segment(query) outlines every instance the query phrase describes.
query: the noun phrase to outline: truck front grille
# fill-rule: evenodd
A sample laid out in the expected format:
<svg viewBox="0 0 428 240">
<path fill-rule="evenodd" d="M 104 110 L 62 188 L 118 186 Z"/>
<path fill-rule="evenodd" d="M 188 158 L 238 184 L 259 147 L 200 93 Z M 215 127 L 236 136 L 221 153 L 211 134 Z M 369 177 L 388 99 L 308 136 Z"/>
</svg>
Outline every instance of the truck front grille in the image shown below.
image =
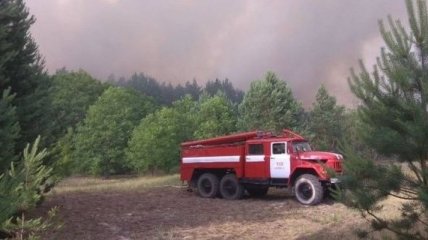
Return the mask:
<svg viewBox="0 0 428 240">
<path fill-rule="evenodd" d="M 334 168 L 336 172 L 341 172 L 342 170 L 342 163 L 339 161 L 335 161 L 334 164 Z"/>
</svg>

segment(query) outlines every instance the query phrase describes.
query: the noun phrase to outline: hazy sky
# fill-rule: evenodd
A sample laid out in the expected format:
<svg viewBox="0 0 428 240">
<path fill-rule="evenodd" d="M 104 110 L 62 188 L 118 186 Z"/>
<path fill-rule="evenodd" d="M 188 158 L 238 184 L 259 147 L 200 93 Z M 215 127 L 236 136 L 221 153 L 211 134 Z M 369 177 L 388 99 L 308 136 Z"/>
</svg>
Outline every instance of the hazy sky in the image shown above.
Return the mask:
<svg viewBox="0 0 428 240">
<path fill-rule="evenodd" d="M 377 20 L 386 18 L 388 14 L 406 21 L 405 1 L 397 0 L 217 0 L 26 0 L 27 5 L 37 20 L 32 29 L 33 36 L 39 45 L 40 52 L 45 57 L 47 69 L 51 72 L 64 66 L 68 69 L 83 69 L 100 79 L 105 79 L 111 74 L 128 77 L 135 72 L 143 72 L 161 81 L 176 83 L 182 83 L 195 78 L 201 84 L 208 80 L 229 78 L 237 87 L 247 90 L 251 81 L 262 78 L 268 70 L 274 71 L 289 84 L 297 98 L 301 100 L 306 106 L 310 106 L 320 85 L 324 83 L 332 95 L 335 95 L 341 104 L 353 104 L 347 83 L 350 67 L 357 66 L 357 61 L 361 58 L 371 65 L 375 60 L 382 42 L 379 36 Z"/>
</svg>

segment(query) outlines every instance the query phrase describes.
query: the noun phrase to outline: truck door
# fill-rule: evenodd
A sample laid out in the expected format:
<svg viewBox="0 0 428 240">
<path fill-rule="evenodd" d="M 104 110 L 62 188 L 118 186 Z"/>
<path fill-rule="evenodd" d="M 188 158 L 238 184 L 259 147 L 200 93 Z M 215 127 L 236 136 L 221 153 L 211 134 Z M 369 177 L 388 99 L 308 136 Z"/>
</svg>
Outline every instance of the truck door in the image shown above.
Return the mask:
<svg viewBox="0 0 428 240">
<path fill-rule="evenodd" d="M 265 153 L 264 144 L 261 142 L 253 142 L 255 143 L 251 143 L 247 144 L 247 148 L 245 160 L 245 177 L 250 178 L 269 178 L 268 174 L 266 172 L 267 168 L 266 167 L 266 163 L 267 161 Z"/>
<path fill-rule="evenodd" d="M 287 142 L 272 142 L 271 145 L 270 167 L 270 172 L 271 178 L 289 178 L 290 172 L 290 155 L 287 150 Z"/>
</svg>

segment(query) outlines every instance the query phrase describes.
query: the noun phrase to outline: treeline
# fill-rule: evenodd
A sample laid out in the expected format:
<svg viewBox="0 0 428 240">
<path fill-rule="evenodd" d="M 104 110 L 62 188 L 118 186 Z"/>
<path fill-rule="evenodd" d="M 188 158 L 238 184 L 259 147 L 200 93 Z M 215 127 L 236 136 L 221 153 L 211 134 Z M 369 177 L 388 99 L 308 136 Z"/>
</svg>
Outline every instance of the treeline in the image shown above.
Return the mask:
<svg viewBox="0 0 428 240">
<path fill-rule="evenodd" d="M 243 91 L 235 88 L 231 82 L 227 78 L 224 80 L 215 79 L 214 81 L 209 80 L 204 86 L 200 86 L 195 79 L 192 82 L 188 81 L 183 85 L 179 84 L 175 86 L 170 83 L 160 82 L 153 78 L 142 73 L 136 73 L 128 79 L 121 77 L 118 81 L 111 75 L 107 81 L 107 82 L 113 85 L 134 89 L 135 90 L 153 98 L 159 105 L 169 105 L 187 95 L 191 96 L 193 100 L 197 100 L 203 92 L 211 96 L 215 95 L 220 91 L 226 95 L 230 101 L 237 103 L 241 102 L 244 95 Z"/>
<path fill-rule="evenodd" d="M 229 79 L 209 81 L 202 86 L 194 80 L 183 85 L 168 84 L 142 74 L 135 74 L 128 79 L 110 79 L 104 82 L 95 79 L 83 70 L 73 71 L 62 69 L 51 75 L 46 72 L 35 42 L 28 31 L 35 20 L 29 13 L 22 0 L 5 0 L 0 2 L 0 214 L 0 238 L 14 237 L 25 232 L 28 236 L 47 226 L 39 220 L 29 221 L 24 215 L 28 209 L 35 207 L 58 179 L 71 174 L 87 174 L 99 176 L 109 176 L 114 174 L 175 172 L 179 165 L 180 143 L 187 140 L 211 137 L 254 129 L 278 131 L 284 128 L 296 130 L 311 139 L 315 147 L 322 150 L 335 150 L 340 142 L 347 138 L 353 141 L 352 145 L 362 150 L 366 149 L 359 137 L 359 124 L 354 112 L 336 104 L 336 100 L 321 85 L 311 111 L 305 111 L 300 101 L 295 98 L 287 83 L 272 72 L 268 72 L 263 79 L 253 80 L 249 89 L 246 93 L 234 87 Z"/>
<path fill-rule="evenodd" d="M 44 159 L 44 163 L 52 167 L 57 175 L 86 174 L 104 176 L 134 173 L 158 173 L 176 171 L 179 164 L 179 146 L 182 141 L 218 136 L 241 131 L 258 130 L 280 131 L 285 128 L 293 129 L 308 138 L 316 149 L 338 151 L 338 143 L 350 138 L 359 147 L 357 134 L 356 113 L 337 104 L 335 98 L 329 95 L 324 86 L 320 86 L 316 99 L 310 111 L 306 111 L 294 96 L 286 81 L 282 80 L 274 73 L 268 72 L 263 79 L 253 81 L 247 93 L 235 88 L 229 79 L 209 81 L 202 87 L 196 81 L 188 82 L 184 86 L 161 83 L 155 79 L 142 74 L 134 74 L 131 78 L 115 81 L 101 82 L 82 70 L 72 71 L 62 69 L 50 76 L 45 74 L 42 115 L 36 122 L 45 123 L 41 126 L 49 126 L 39 131 L 42 137 L 41 146 L 50 148 L 50 155 Z M 10 121 L 10 126 L 6 129 L 11 130 L 19 126 L 19 121 Z M 6 170 L 13 158 L 1 166 Z M 14 141 L 19 144 L 19 138 Z M 11 151 L 4 152 L 10 155 Z M 6 93 L 10 97 L 7 89 Z"/>
<path fill-rule="evenodd" d="M 63 70 L 56 73 L 51 79 L 52 88 L 51 97 L 56 112 L 55 116 L 56 127 L 62 134 L 54 148 L 53 162 L 56 170 L 63 175 L 84 174 L 107 176 L 114 174 L 145 173 L 166 173 L 177 170 L 179 165 L 180 143 L 187 140 L 213 137 L 241 131 L 257 130 L 267 130 L 278 132 L 285 128 L 292 129 L 301 133 L 312 141 L 314 147 L 319 150 L 338 151 L 338 144 L 346 139 L 353 141 L 353 146 L 360 146 L 361 151 L 366 147 L 358 139 L 357 119 L 354 112 L 338 105 L 334 97 L 330 96 L 324 86 L 320 87 L 311 110 L 306 112 L 300 102 L 295 97 L 285 81 L 279 79 L 275 73 L 268 72 L 263 79 L 253 81 L 249 89 L 245 94 L 235 88 L 227 79 L 223 80 L 208 81 L 204 87 L 200 87 L 196 82 L 186 83 L 184 87 L 161 84 L 156 79 L 147 77 L 143 74 L 135 74 L 128 80 L 112 81 L 108 84 L 102 84 L 83 71 L 73 72 Z M 176 94 L 168 95 L 172 103 L 159 98 L 156 94 L 166 94 L 167 92 Z"/>
<path fill-rule="evenodd" d="M 85 71 L 71 72 L 63 69 L 52 76 L 52 87 L 51 98 L 56 110 L 55 118 L 56 132 L 62 132 L 63 136 L 59 140 L 55 146 L 55 165 L 58 172 L 65 175 L 72 174 L 89 174 L 106 176 L 114 174 L 157 172 L 168 172 L 177 168 L 180 142 L 191 139 L 215 136 L 237 131 L 238 105 L 242 100 L 244 93 L 240 90 L 236 89 L 228 79 L 222 80 L 208 81 L 204 87 L 199 86 L 195 80 L 191 83 L 187 82 L 184 86 L 159 83 L 156 79 L 140 74 L 135 74 L 128 80 L 113 81 L 103 84 L 98 80 L 91 78 Z"/>
<path fill-rule="evenodd" d="M 209 81 L 202 87 L 195 80 L 174 86 L 157 80 L 142 73 L 134 75 L 127 79 L 99 81 L 83 70 L 69 71 L 64 68 L 51 75 L 40 73 L 44 80 L 39 82 L 42 94 L 36 101 L 43 101 L 42 107 L 35 109 L 31 115 L 40 116 L 33 119 L 33 124 L 38 126 L 37 133 L 41 135 L 41 146 L 50 148 L 50 155 L 43 160 L 45 164 L 54 168 L 54 172 L 59 176 L 65 176 L 73 174 L 86 174 L 102 176 L 135 173 L 158 173 L 176 171 L 179 164 L 179 149 L 180 143 L 187 140 L 204 138 L 257 129 L 278 132 L 285 128 L 293 129 L 310 139 L 315 149 L 337 151 L 339 143 L 346 139 L 354 141 L 354 146 L 360 146 L 364 150 L 363 143 L 358 143 L 357 116 L 352 110 L 346 110 L 344 106 L 337 105 L 335 97 L 329 95 L 324 86 L 320 86 L 311 110 L 306 112 L 299 100 L 295 98 L 289 86 L 274 73 L 268 72 L 263 79 L 252 81 L 250 88 L 246 93 L 234 87 L 228 79 Z M 12 155 L 1 165 L 5 171 L 8 165 L 19 157 L 20 142 L 31 142 L 37 135 L 28 133 L 26 137 L 10 135 L 8 145 L 18 146 L 13 151 L 4 150 L 5 156 Z M 12 114 L 5 129 L 12 132 L 24 132 L 25 127 Z M 8 87 L 4 92 L 4 105 L 11 101 L 11 91 Z M 11 105 L 13 111 L 17 106 Z M 34 131 L 34 127 L 27 130 Z"/>
<path fill-rule="evenodd" d="M 160 82 L 143 74 L 135 74 L 129 79 L 98 81 L 84 71 L 68 71 L 63 69 L 52 75 L 47 74 L 36 45 L 28 30 L 35 21 L 26 8 L 23 0 L 2 0 L 0 7 L 0 238 L 31 238 L 49 226 L 49 222 L 26 218 L 26 212 L 41 202 L 45 194 L 60 177 L 72 174 L 86 174 L 108 176 L 114 174 L 172 172 L 179 166 L 179 144 L 183 141 L 257 129 L 276 131 L 286 128 L 294 130 L 311 140 L 317 150 L 345 150 L 345 174 L 336 197 L 348 206 L 359 210 L 371 223 L 374 231 L 386 229 L 404 239 L 427 239 L 428 176 L 427 162 L 428 156 L 428 53 L 428 17 L 426 1 L 406 1 L 409 17 L 409 33 L 400 22 L 388 18 L 389 28 L 381 21 L 380 31 L 386 45 L 372 72 L 368 71 L 361 61 L 359 73 L 351 69 L 350 88 L 361 103 L 357 110 L 351 110 L 337 104 L 335 98 L 329 95 L 325 87 L 320 86 L 311 109 L 307 111 L 295 97 L 286 82 L 270 71 L 261 80 L 249 79 L 251 86 L 245 93 L 233 87 L 229 80 L 214 80 L 202 87 L 195 81 L 176 86 Z M 402 202 L 399 218 L 383 218 L 381 203 L 388 198 L 396 198 Z M 388 157 L 389 164 L 379 164 L 373 160 L 375 152 Z M 361 231 L 359 236 L 367 238 L 368 231 Z"/>
<path fill-rule="evenodd" d="M 39 145 L 48 146 L 53 146 L 60 135 L 53 131 L 56 127 L 51 119 L 53 113 L 49 96 L 50 88 L 50 77 L 45 72 L 42 59 L 37 50 L 37 46 L 29 33 L 30 26 L 35 22 L 34 18 L 30 16 L 22 0 L 5 0 L 0 2 L 0 239 L 11 238 L 21 239 L 33 237 L 37 232 L 49 226 L 49 223 L 40 219 L 30 219 L 25 216 L 26 212 L 41 202 L 43 195 L 52 185 L 53 168 L 46 162 L 48 153 L 47 149 L 39 150 Z M 40 143 L 39 135 L 45 136 L 43 143 Z"/>
</svg>

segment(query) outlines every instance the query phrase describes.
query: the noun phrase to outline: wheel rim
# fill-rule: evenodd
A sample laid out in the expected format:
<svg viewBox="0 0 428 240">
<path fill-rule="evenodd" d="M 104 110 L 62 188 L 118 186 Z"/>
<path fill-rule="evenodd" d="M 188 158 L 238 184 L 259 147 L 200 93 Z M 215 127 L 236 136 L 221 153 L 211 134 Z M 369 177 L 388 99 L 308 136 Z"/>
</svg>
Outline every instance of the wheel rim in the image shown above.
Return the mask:
<svg viewBox="0 0 428 240">
<path fill-rule="evenodd" d="M 202 189 L 205 193 L 209 193 L 211 192 L 213 187 L 211 183 L 212 182 L 207 179 L 203 179 L 201 183 Z"/>
<path fill-rule="evenodd" d="M 308 183 L 304 182 L 304 183 L 299 184 L 298 188 L 298 192 L 300 196 L 303 200 L 309 200 L 313 195 L 313 191 L 312 186 Z"/>
<path fill-rule="evenodd" d="M 231 181 L 225 181 L 223 185 L 223 188 L 225 192 L 229 195 L 234 195 L 237 190 L 237 188 L 233 182 Z"/>
</svg>

